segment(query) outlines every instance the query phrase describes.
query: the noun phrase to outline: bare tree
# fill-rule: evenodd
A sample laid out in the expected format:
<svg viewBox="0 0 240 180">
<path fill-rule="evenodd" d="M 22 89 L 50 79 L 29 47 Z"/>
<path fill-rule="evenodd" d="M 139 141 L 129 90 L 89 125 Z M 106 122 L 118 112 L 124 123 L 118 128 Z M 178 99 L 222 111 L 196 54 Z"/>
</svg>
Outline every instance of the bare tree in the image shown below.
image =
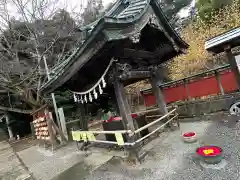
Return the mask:
<svg viewBox="0 0 240 180">
<path fill-rule="evenodd" d="M 0 5 L 0 9 L 1 13 L 0 18 L 0 82 L 0 88 L 4 89 L 8 92 L 21 97 L 23 101 L 29 105 L 33 110 L 44 104 L 44 100 L 39 93 L 39 89 L 46 80 L 46 74 L 44 68 L 43 58 L 45 57 L 50 67 L 57 63 L 58 60 L 67 52 L 71 50 L 73 44 L 75 44 L 78 39 L 78 33 L 75 29 L 76 26 L 74 21 L 66 10 L 58 8 L 58 0 L 13 0 L 9 1 L 3 0 Z M 9 9 L 9 5 L 15 7 L 17 19 L 15 19 L 9 14 L 13 13 Z"/>
</svg>

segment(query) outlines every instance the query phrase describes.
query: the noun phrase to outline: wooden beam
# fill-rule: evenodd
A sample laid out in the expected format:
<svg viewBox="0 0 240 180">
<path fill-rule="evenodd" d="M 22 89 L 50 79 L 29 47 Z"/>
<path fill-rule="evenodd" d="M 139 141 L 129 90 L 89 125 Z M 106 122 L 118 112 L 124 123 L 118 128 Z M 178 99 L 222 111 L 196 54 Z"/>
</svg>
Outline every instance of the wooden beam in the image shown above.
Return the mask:
<svg viewBox="0 0 240 180">
<path fill-rule="evenodd" d="M 118 77 L 123 81 L 131 79 L 143 79 L 150 78 L 151 76 L 151 72 L 149 71 L 130 71 L 128 72 L 124 73 Z"/>
<path fill-rule="evenodd" d="M 34 115 L 40 111 L 41 111 L 48 106 L 46 105 L 48 104 L 46 104 L 42 106 L 38 109 L 32 112 L 31 115 Z"/>
<path fill-rule="evenodd" d="M 124 48 L 122 52 L 118 54 L 121 56 L 119 57 L 130 58 L 137 58 L 148 59 L 152 59 L 156 56 L 151 52 L 142 50 L 137 50 L 128 48 Z"/>
<path fill-rule="evenodd" d="M 13 112 L 24 114 L 31 114 L 32 112 L 32 110 L 23 110 L 16 108 L 11 108 L 0 106 L 0 110 L 2 111 Z"/>
<path fill-rule="evenodd" d="M 160 46 L 155 49 L 154 53 L 154 57 L 156 58 L 160 58 L 164 56 L 166 54 L 173 51 L 173 49 L 174 49 L 172 45 L 168 44 L 161 44 Z"/>
</svg>

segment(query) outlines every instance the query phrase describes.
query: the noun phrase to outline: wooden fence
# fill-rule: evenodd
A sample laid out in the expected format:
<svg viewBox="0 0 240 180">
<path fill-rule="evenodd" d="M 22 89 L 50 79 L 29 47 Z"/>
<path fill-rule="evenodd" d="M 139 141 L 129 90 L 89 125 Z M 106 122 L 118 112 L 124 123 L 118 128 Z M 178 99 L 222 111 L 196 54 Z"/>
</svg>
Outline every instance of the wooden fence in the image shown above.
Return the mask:
<svg viewBox="0 0 240 180">
<path fill-rule="evenodd" d="M 83 131 L 79 130 L 75 131 L 72 131 L 72 136 L 73 140 L 79 142 L 83 141 L 88 142 L 94 142 L 108 144 L 113 144 L 121 146 L 133 146 L 141 142 L 152 135 L 153 135 L 158 132 L 159 132 L 159 130 L 165 127 L 165 126 L 175 120 L 179 128 L 178 115 L 175 108 L 174 109 L 170 111 L 170 112 L 148 124 L 138 129 L 133 131 L 131 130 L 125 130 L 105 131 Z M 138 139 L 133 142 L 124 142 L 123 135 L 124 134 L 128 134 L 129 137 L 139 133 L 144 130 L 153 126 L 155 129 L 153 131 L 142 137 Z M 116 140 L 117 141 L 97 140 L 97 135 L 99 135 L 100 134 L 115 134 Z M 160 125 L 158 123 L 161 121 L 166 120 L 167 118 L 167 121 Z"/>
<path fill-rule="evenodd" d="M 166 103 L 173 103 L 173 102 L 189 100 L 211 95 L 216 95 L 220 94 L 222 95 L 233 92 L 237 90 L 237 84 L 234 75 L 230 69 L 230 65 L 226 65 L 218 68 L 191 76 L 175 81 L 163 84 L 160 87 L 163 91 L 164 96 Z M 155 98 L 150 89 L 148 89 L 141 92 L 144 98 L 145 104 L 147 106 L 151 106 L 156 104 Z"/>
</svg>

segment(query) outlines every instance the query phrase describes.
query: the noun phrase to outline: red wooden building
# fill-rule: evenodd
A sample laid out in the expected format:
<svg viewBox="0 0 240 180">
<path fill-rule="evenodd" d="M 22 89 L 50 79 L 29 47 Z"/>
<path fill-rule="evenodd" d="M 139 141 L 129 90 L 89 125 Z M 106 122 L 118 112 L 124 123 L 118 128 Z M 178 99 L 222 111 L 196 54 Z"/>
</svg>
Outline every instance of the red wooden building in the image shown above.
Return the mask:
<svg viewBox="0 0 240 180">
<path fill-rule="evenodd" d="M 162 88 L 164 96 L 166 103 L 170 103 L 180 101 L 212 95 L 229 93 L 238 90 L 237 85 L 234 74 L 232 72 L 229 65 L 227 65 L 222 67 L 208 71 L 178 80 L 163 84 L 158 88 Z M 142 91 L 142 95 L 143 95 L 146 106 L 151 106 L 157 104 L 154 96 L 152 93 L 151 89 L 147 89 Z"/>
</svg>

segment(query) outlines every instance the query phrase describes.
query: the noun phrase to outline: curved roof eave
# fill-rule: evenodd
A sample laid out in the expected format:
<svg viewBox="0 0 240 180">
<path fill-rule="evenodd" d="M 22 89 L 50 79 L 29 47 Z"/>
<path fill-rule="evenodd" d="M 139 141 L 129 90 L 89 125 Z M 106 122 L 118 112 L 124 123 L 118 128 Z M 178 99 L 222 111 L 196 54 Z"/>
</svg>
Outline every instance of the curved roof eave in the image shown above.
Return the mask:
<svg viewBox="0 0 240 180">
<path fill-rule="evenodd" d="M 80 48 L 76 48 L 77 50 L 76 49 L 69 58 L 71 59 L 59 70 L 57 74 L 56 74 L 45 84 L 39 89 L 40 93 L 48 93 L 55 90 L 56 89 L 62 85 L 68 80 L 71 78 L 62 78 L 64 75 L 64 69 L 68 69 L 74 62 L 76 58 L 76 56 L 79 57 L 80 55 L 88 45 L 92 43 L 96 36 L 104 27 L 104 26 L 112 24 L 128 24 L 133 23 L 140 19 L 145 13 L 148 10 L 150 3 L 151 0 L 147 0 L 148 2 L 147 6 L 138 14 L 135 16 L 130 17 L 132 18 L 123 18 L 105 17 L 101 18 L 91 32 L 91 33 Z M 71 72 L 71 74 L 75 74 L 77 72 L 73 71 L 75 72 Z M 105 44 L 107 41 L 108 40 L 105 40 Z M 80 59 L 76 60 L 79 61 L 79 60 Z M 93 53 L 92 56 L 94 55 Z M 79 69 L 81 68 L 80 66 Z M 53 84 L 53 88 L 52 86 Z"/>
<path fill-rule="evenodd" d="M 93 43 L 99 32 L 103 32 L 104 27 L 112 24 L 115 25 L 123 25 L 132 24 L 136 22 L 143 17 L 148 10 L 150 5 L 151 5 L 156 15 L 159 19 L 164 27 L 171 37 L 173 37 L 173 41 L 177 42 L 177 44 L 180 48 L 180 52 L 183 49 L 187 49 L 189 45 L 178 35 L 169 23 L 161 8 L 159 3 L 154 0 L 131 0 L 129 1 L 137 3 L 142 2 L 144 3 L 141 6 L 142 9 L 139 12 L 129 16 L 129 13 L 125 18 L 124 16 L 118 17 L 113 17 L 105 16 L 97 21 L 97 24 L 93 28 L 90 34 L 81 46 L 76 48 L 70 57 L 69 57 L 59 65 L 58 73 L 55 74 L 52 79 L 51 79 L 45 84 L 41 87 L 40 92 L 44 93 L 48 93 L 56 89 L 61 86 L 67 81 L 94 55 L 105 43 L 109 41 L 104 35 L 103 40 L 104 44 L 100 47 L 96 47 L 95 52 L 90 55 L 86 59 L 86 56 L 84 60 L 80 58 L 81 55 L 87 47 Z M 124 0 L 119 0 L 118 3 L 120 4 L 130 0 L 122 1 Z M 118 7 L 115 7 L 115 11 L 116 9 Z M 115 39 L 110 39 L 113 40 Z"/>
<path fill-rule="evenodd" d="M 102 18 L 100 18 L 98 19 L 93 22 L 82 27 L 78 27 L 79 30 L 81 31 L 85 31 L 91 29 L 97 25 L 98 23 Z M 112 12 L 113 14 L 115 10 L 116 11 L 121 3 L 122 0 L 117 0 L 119 1 L 116 1 L 112 8 L 107 12 L 106 13 L 103 17 L 111 16 Z"/>
<path fill-rule="evenodd" d="M 183 48 L 187 49 L 189 46 L 180 36 L 174 29 L 170 23 L 169 24 L 167 18 L 164 14 L 160 6 L 159 2 L 155 0 L 151 0 L 151 4 L 155 13 L 164 25 L 164 26 L 168 32 L 172 32 L 172 36 L 173 35 L 178 39 L 174 39 L 179 42 Z"/>
</svg>

